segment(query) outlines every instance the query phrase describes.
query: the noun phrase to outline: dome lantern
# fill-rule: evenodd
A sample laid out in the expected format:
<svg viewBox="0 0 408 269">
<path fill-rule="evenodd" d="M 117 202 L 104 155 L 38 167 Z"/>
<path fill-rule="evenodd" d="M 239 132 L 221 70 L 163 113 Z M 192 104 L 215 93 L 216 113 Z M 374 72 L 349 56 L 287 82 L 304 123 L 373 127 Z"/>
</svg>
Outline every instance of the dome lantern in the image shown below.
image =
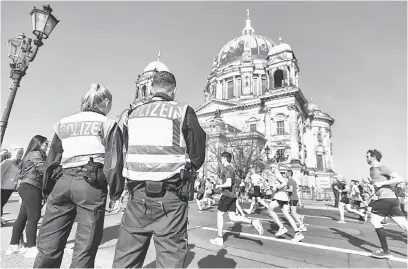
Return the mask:
<svg viewBox="0 0 408 269">
<path fill-rule="evenodd" d="M 247 12 L 246 25 L 242 32 L 243 37 L 245 35 L 255 35 L 255 31 L 253 27 L 251 26 L 250 13 L 249 9 L 247 9 Z"/>
<path fill-rule="evenodd" d="M 152 83 L 154 75 L 158 72 L 163 71 L 169 71 L 168 67 L 164 64 L 165 63 L 160 62 L 161 51 L 159 49 L 158 53 L 157 60 L 150 63 L 144 68 L 143 73 L 138 75 L 138 77 L 136 81 L 136 92 L 135 99 L 134 103 L 138 102 L 138 101 L 151 96 L 154 94 L 154 90 L 152 86 Z"/>
</svg>

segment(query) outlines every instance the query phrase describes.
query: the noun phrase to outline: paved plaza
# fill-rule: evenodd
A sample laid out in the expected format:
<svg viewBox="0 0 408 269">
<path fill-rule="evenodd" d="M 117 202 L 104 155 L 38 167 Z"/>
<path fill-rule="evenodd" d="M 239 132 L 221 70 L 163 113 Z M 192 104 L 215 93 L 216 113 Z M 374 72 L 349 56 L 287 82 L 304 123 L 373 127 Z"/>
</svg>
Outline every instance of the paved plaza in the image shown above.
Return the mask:
<svg viewBox="0 0 408 269">
<path fill-rule="evenodd" d="M 305 239 L 299 243 L 292 243 L 290 240 L 294 234 L 288 227 L 289 232 L 281 238 L 277 238 L 273 235 L 278 229 L 277 225 L 270 220 L 265 209 L 258 211 L 250 217 L 263 219 L 264 235 L 260 237 L 255 229 L 248 225 L 235 225 L 226 219 L 224 241 L 224 248 L 210 244 L 209 240 L 216 236 L 216 206 L 199 214 L 195 203 L 190 203 L 189 216 L 189 250 L 186 261 L 185 267 L 192 268 L 238 268 L 242 267 L 257 268 L 277 267 L 290 268 L 407 268 L 407 242 L 406 235 L 392 222 L 385 227 L 389 236 L 388 243 L 393 256 L 390 260 L 381 260 L 370 257 L 368 253 L 378 248 L 379 244 L 376 234 L 370 223 L 359 222 L 355 216 L 346 215 L 347 224 L 339 224 L 335 221 L 339 215 L 333 208 L 323 202 L 317 203 L 306 202 L 305 207 L 298 210 L 304 215 L 308 231 L 304 233 Z M 4 256 L 4 251 L 10 240 L 13 221 L 16 217 L 19 208 L 18 197 L 13 195 L 9 202 L 5 207 L 5 217 L 12 220 L 1 228 L 2 268 L 27 268 L 33 265 L 33 260 L 25 259 L 23 254 Z M 122 213 L 106 215 L 104 234 L 96 260 L 96 267 L 101 268 L 111 268 Z M 76 225 L 74 224 L 63 259 L 62 268 L 69 268 L 73 245 Z M 154 243 L 152 243 L 143 268 L 155 268 L 155 254 Z M 245 202 L 244 207 L 248 208 L 249 204 Z"/>
</svg>

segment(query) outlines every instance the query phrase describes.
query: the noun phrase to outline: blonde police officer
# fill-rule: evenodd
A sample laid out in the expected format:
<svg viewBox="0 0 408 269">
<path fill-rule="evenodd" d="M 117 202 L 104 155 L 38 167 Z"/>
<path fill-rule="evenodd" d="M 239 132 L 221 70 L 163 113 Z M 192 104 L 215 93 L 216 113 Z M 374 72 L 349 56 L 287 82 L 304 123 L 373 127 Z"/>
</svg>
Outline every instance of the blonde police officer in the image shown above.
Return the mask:
<svg viewBox="0 0 408 269">
<path fill-rule="evenodd" d="M 121 131 L 114 122 L 105 116 L 111 111 L 112 96 L 108 89 L 98 84 L 93 84 L 81 100 L 80 112 L 62 119 L 54 126 L 55 134 L 46 163 L 46 172 L 44 176 L 43 191 L 44 196 L 48 197 L 45 215 L 39 232 L 38 243 L 38 252 L 33 268 L 60 268 L 65 246 L 73 224 L 76 219 L 78 225 L 75 240 L 74 250 L 72 258 L 71 268 L 93 268 L 96 254 L 102 238 L 108 184 L 111 199 L 116 200 L 120 197 L 124 186 L 124 179 L 121 174 L 123 167 L 123 147 Z"/>
<path fill-rule="evenodd" d="M 198 170 L 204 163 L 206 134 L 201 127 L 194 111 L 190 106 L 174 101 L 176 89 L 176 79 L 170 72 L 160 71 L 154 75 L 152 84 L 155 94 L 149 101 L 138 105 L 128 113 L 128 119 L 123 130 L 125 147 L 127 148 L 126 159 L 123 175 L 131 181 L 128 185 L 131 196 L 122 219 L 114 257 L 113 268 L 141 268 L 143 264 L 153 234 L 156 250 L 156 267 L 179 268 L 183 266 L 187 251 L 187 243 L 188 201 L 181 198 L 180 191 L 182 184 L 180 173 L 185 167 L 189 157 L 193 170 Z"/>
</svg>

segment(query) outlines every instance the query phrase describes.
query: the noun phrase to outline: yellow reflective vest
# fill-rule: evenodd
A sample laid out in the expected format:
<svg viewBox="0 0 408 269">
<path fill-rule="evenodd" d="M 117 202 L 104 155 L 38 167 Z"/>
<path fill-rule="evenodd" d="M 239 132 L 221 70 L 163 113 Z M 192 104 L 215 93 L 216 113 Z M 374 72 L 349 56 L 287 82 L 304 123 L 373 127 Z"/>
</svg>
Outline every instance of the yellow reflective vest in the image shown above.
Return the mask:
<svg viewBox="0 0 408 269">
<path fill-rule="evenodd" d="M 186 154 L 185 143 L 182 131 L 182 127 L 188 105 L 182 105 L 175 101 L 156 100 L 147 103 L 136 108 L 129 116 L 127 124 L 128 132 L 128 149 L 126 155 L 123 176 L 131 180 L 144 181 L 161 181 L 169 178 L 180 172 L 184 167 L 188 158 Z"/>
<path fill-rule="evenodd" d="M 67 168 L 76 167 L 84 165 L 89 161 L 90 157 L 93 157 L 95 162 L 104 163 L 106 138 L 110 130 L 114 124 L 114 121 L 109 119 L 105 116 L 95 112 L 88 111 L 82 112 L 61 119 L 54 127 L 54 129 L 61 141 L 63 149 L 61 164 L 63 168 Z"/>
</svg>

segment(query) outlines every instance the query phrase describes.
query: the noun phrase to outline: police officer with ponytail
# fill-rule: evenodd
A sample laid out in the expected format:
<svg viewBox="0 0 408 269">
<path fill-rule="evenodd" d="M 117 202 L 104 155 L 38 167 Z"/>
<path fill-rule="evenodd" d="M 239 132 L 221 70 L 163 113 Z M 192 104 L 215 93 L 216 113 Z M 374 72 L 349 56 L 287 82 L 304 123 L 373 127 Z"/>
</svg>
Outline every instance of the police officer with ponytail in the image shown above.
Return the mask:
<svg viewBox="0 0 408 269">
<path fill-rule="evenodd" d="M 142 104 L 138 104 L 128 113 L 128 117 L 124 124 L 124 142 L 127 149 L 123 174 L 130 182 L 128 186 L 131 196 L 121 221 L 113 265 L 114 268 L 142 268 L 152 236 L 155 243 L 156 251 L 156 267 L 177 268 L 183 267 L 187 251 L 188 239 L 187 233 L 188 213 L 188 201 L 193 199 L 195 173 L 203 164 L 205 157 L 205 150 L 206 134 L 199 124 L 196 114 L 190 106 L 174 101 L 176 90 L 176 80 L 172 73 L 161 71 L 154 75 L 152 84 L 155 93 L 153 97 Z"/>
<path fill-rule="evenodd" d="M 98 84 L 93 84 L 81 100 L 80 112 L 61 119 L 54 127 L 55 133 L 45 165 L 46 169 L 43 182 L 43 194 L 47 201 L 46 211 L 39 231 L 38 244 L 38 252 L 33 268 L 60 268 L 64 249 L 74 221 L 78 223 L 72 260 L 71 268 L 94 268 L 95 257 L 102 238 L 106 203 L 109 184 L 109 194 L 112 200 L 116 200 L 120 197 L 124 187 L 124 180 L 122 176 L 123 162 L 123 149 L 122 134 L 116 123 L 106 117 L 112 107 L 112 96 L 108 89 Z"/>
</svg>

